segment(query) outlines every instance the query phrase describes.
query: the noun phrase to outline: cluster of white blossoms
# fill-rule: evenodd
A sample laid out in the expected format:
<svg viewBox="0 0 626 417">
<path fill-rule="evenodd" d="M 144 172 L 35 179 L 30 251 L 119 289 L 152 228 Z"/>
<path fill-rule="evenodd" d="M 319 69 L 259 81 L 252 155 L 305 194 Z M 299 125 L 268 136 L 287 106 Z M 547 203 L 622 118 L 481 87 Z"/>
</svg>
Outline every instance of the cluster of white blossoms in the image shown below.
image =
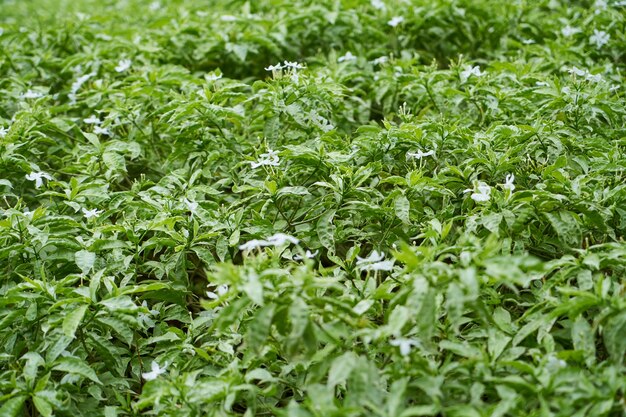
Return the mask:
<svg viewBox="0 0 626 417">
<path fill-rule="evenodd" d="M 337 59 L 340 64 L 342 62 L 353 61 L 357 59 L 358 58 L 354 55 L 349 51 L 347 53 Z"/>
<path fill-rule="evenodd" d="M 89 124 L 99 125 L 102 123 L 99 118 L 95 115 L 93 115 L 88 118 L 84 119 L 83 120 L 84 123 Z"/>
<path fill-rule="evenodd" d="M 81 209 L 84 214 L 84 217 L 88 219 L 93 218 L 97 218 L 103 212 L 102 210 L 94 209 L 89 210 L 85 208 L 83 208 Z"/>
<path fill-rule="evenodd" d="M 471 197 L 474 201 L 479 202 L 485 202 L 490 200 L 491 196 L 491 187 L 483 181 L 478 181 L 476 185 L 473 189 L 467 189 L 463 191 L 465 193 L 472 192 Z"/>
<path fill-rule="evenodd" d="M 561 29 L 561 32 L 564 37 L 571 37 L 578 33 L 582 32 L 582 30 L 578 28 L 573 27 L 569 25 L 567 25 Z"/>
<path fill-rule="evenodd" d="M 304 256 L 299 255 L 297 254 L 292 257 L 293 260 L 296 261 L 300 261 L 306 259 L 312 259 L 320 252 L 317 250 L 314 252 L 309 251 L 311 250 L 306 250 Z"/>
<path fill-rule="evenodd" d="M 26 175 L 26 179 L 30 180 L 35 182 L 35 188 L 40 189 L 43 185 L 43 179 L 45 179 L 49 181 L 53 179 L 50 175 L 44 172 L 30 172 L 32 173 Z"/>
<path fill-rule="evenodd" d="M 421 345 L 419 341 L 414 339 L 401 338 L 397 338 L 389 342 L 391 346 L 398 347 L 402 356 L 407 356 L 410 352 L 412 347 L 416 347 Z"/>
<path fill-rule="evenodd" d="M 275 79 L 278 74 L 282 74 L 282 70 L 286 70 L 286 71 L 290 76 L 291 80 L 295 83 L 299 83 L 299 77 L 298 70 L 306 68 L 305 66 L 297 62 L 292 62 L 285 60 L 282 65 L 280 62 L 275 65 L 271 65 L 265 68 L 266 71 L 271 71 Z"/>
<path fill-rule="evenodd" d="M 371 0 L 371 5 L 376 9 L 380 10 L 384 10 L 386 7 L 385 3 L 381 0 Z"/>
<path fill-rule="evenodd" d="M 596 29 L 594 29 L 594 33 L 590 36 L 589 41 L 591 44 L 595 44 L 597 48 L 600 48 L 609 42 L 610 38 L 610 34 L 604 31 L 600 31 Z"/>
<path fill-rule="evenodd" d="M 426 152 L 421 151 L 419 148 L 417 152 L 407 152 L 406 157 L 408 159 L 416 159 L 420 160 L 425 157 L 429 156 L 433 156 L 435 154 L 435 150 L 430 150 Z"/>
<path fill-rule="evenodd" d="M 119 73 L 127 71 L 132 65 L 132 61 L 129 59 L 122 59 L 117 63 L 119 64 L 115 67 L 115 71 Z"/>
<path fill-rule="evenodd" d="M 464 190 L 463 193 L 471 192 L 472 193 L 470 197 L 477 202 L 486 202 L 490 200 L 492 188 L 486 183 L 482 181 L 477 181 L 474 188 Z M 515 189 L 514 182 L 515 178 L 514 174 L 507 174 L 502 188 L 509 191 L 511 194 Z"/>
<path fill-rule="evenodd" d="M 268 148 L 268 152 L 263 154 L 259 155 L 259 159 L 256 161 L 250 161 L 251 167 L 255 169 L 261 166 L 278 166 L 280 162 L 280 158 L 276 152 Z"/>
<path fill-rule="evenodd" d="M 396 27 L 405 21 L 404 17 L 400 16 L 395 16 L 387 22 L 388 25 L 392 27 Z"/>
<path fill-rule="evenodd" d="M 601 74 L 593 74 L 587 70 L 585 69 L 580 69 L 574 66 L 568 69 L 567 68 L 567 72 L 573 75 L 577 76 L 582 77 L 588 81 L 598 83 L 603 82 L 604 80 Z"/>
<path fill-rule="evenodd" d="M 96 75 L 96 73 L 92 72 L 78 77 L 76 80 L 72 85 L 70 91 L 68 95 L 71 104 L 75 104 L 76 102 L 77 95 L 78 91 L 86 81 L 87 81 L 92 77 Z"/>
<path fill-rule="evenodd" d="M 194 217 L 192 216 L 197 215 L 197 210 L 199 206 L 199 205 L 197 202 L 188 200 L 187 198 L 184 198 L 183 201 L 186 206 L 191 213 L 191 217 Z"/>
<path fill-rule="evenodd" d="M 206 292 L 207 297 L 211 299 L 216 300 L 218 299 L 227 293 L 230 287 L 226 284 L 221 284 L 223 285 L 218 285 L 215 290 L 215 292 L 209 291 Z"/>
<path fill-rule="evenodd" d="M 30 88 L 27 92 L 23 93 L 21 97 L 25 99 L 36 99 L 44 97 L 44 94 L 33 90 L 31 89 Z"/>
<path fill-rule="evenodd" d="M 296 245 L 299 243 L 299 239 L 287 234 L 281 233 L 277 233 L 265 239 L 254 239 L 243 244 L 239 246 L 239 249 L 243 251 L 249 251 L 263 247 L 273 246 L 276 247 L 284 246 L 291 243 Z"/>
<path fill-rule="evenodd" d="M 393 268 L 395 260 L 384 260 L 385 254 L 381 252 L 375 250 L 366 258 L 362 258 L 357 256 L 357 260 L 356 264 L 358 269 L 362 271 L 391 271 Z"/>
<path fill-rule="evenodd" d="M 485 74 L 481 71 L 479 66 L 476 66 L 466 65 L 464 70 L 460 73 L 460 77 L 461 83 L 465 83 L 471 76 L 480 77 L 484 75 Z"/>
<path fill-rule="evenodd" d="M 166 372 L 167 364 L 166 364 L 161 368 L 159 364 L 155 361 L 152 361 L 151 367 L 151 371 L 146 373 L 142 373 L 142 377 L 147 381 L 150 381 L 155 379 L 160 375 Z"/>
</svg>

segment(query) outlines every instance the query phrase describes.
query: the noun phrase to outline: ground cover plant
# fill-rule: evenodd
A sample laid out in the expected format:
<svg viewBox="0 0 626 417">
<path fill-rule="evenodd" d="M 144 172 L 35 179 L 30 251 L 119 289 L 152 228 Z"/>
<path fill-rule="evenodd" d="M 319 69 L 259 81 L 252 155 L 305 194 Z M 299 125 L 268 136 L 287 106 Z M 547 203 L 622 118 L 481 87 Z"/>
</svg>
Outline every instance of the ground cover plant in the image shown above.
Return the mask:
<svg viewBox="0 0 626 417">
<path fill-rule="evenodd" d="M 623 74 L 626 63 L 626 1 L 353 0 L 294 0 L 224 1 L 0 0 L 0 416 L 384 416 L 623 416 L 626 412 L 626 244 L 626 115 Z"/>
</svg>

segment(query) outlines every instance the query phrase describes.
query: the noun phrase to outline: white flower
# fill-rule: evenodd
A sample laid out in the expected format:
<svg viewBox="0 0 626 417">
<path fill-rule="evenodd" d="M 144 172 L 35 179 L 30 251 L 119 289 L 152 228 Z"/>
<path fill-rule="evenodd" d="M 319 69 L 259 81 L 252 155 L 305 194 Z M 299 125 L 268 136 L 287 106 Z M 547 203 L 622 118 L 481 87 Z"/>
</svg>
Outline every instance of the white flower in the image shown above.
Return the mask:
<svg viewBox="0 0 626 417">
<path fill-rule="evenodd" d="M 37 92 L 30 89 L 27 92 L 22 94 L 22 98 L 29 99 L 35 99 L 43 97 L 44 95 L 43 93 Z"/>
<path fill-rule="evenodd" d="M 407 152 L 406 157 L 407 155 L 407 159 L 410 158 L 421 159 L 424 157 L 431 156 L 435 154 L 435 150 L 426 151 L 428 152 L 423 152 L 419 150 L 415 153 L 411 152 Z"/>
<path fill-rule="evenodd" d="M 487 184 L 481 181 L 479 181 L 477 185 L 474 189 L 467 189 L 463 192 L 473 192 L 471 196 L 472 199 L 477 202 L 485 202 L 490 200 L 491 187 Z"/>
<path fill-rule="evenodd" d="M 280 161 L 278 154 L 274 151 L 268 148 L 268 152 L 260 155 L 259 160 L 255 162 L 253 161 L 250 162 L 252 168 L 255 169 L 261 166 L 278 166 Z"/>
<path fill-rule="evenodd" d="M 271 65 L 267 67 L 263 68 L 267 71 L 278 71 L 282 69 L 283 68 L 281 64 L 279 63 L 275 64 L 277 65 Z"/>
<path fill-rule="evenodd" d="M 88 118 L 84 119 L 83 118 L 83 122 L 87 124 L 92 124 L 99 125 L 102 123 L 97 116 L 93 115 Z"/>
<path fill-rule="evenodd" d="M 369 264 L 360 266 L 361 271 L 362 270 L 369 271 L 391 271 L 393 268 L 395 261 L 396 260 L 385 260 L 387 261 L 382 261 Z"/>
<path fill-rule="evenodd" d="M 610 35 L 604 31 L 599 31 L 596 29 L 594 29 L 594 34 L 589 38 L 589 42 L 596 45 L 599 48 L 608 43 L 610 38 Z"/>
<path fill-rule="evenodd" d="M 569 24 L 561 29 L 561 32 L 564 37 L 570 37 L 576 34 L 581 32 L 581 29 L 569 26 Z"/>
<path fill-rule="evenodd" d="M 9 130 L 8 128 L 4 127 L 0 127 L 0 139 L 5 138 Z"/>
<path fill-rule="evenodd" d="M 586 80 L 591 82 L 598 83 L 603 82 L 604 80 L 602 76 L 602 74 L 592 74 L 589 72 L 587 72 L 586 77 L 585 75 Z"/>
<path fill-rule="evenodd" d="M 88 219 L 95 217 L 99 217 L 99 216 L 102 212 L 102 210 L 95 209 L 87 210 L 86 208 L 82 208 L 82 212 L 84 213 L 84 217 Z"/>
<path fill-rule="evenodd" d="M 285 60 L 283 68 L 291 68 L 295 70 L 305 68 L 303 65 L 297 62 L 290 62 Z"/>
<path fill-rule="evenodd" d="M 349 50 L 347 53 L 342 56 L 338 58 L 338 62 L 351 61 L 356 60 L 357 58 L 357 57 L 353 55 Z"/>
<path fill-rule="evenodd" d="M 229 288 L 227 284 L 223 284 L 216 287 L 215 292 L 207 291 L 206 294 L 208 298 L 216 300 L 222 296 L 227 293 Z"/>
<path fill-rule="evenodd" d="M 142 377 L 147 381 L 153 380 L 157 378 L 160 375 L 166 372 L 166 367 L 165 365 L 162 369 L 156 361 L 152 361 L 151 368 L 151 372 L 143 373 L 142 372 Z"/>
<path fill-rule="evenodd" d="M 597 14 L 598 14 L 602 11 L 607 9 L 607 2 L 604 0 L 596 0 L 594 4 L 595 12 Z"/>
<path fill-rule="evenodd" d="M 282 233 L 277 233 L 267 238 L 267 242 L 271 245 L 276 246 L 282 246 L 288 243 L 298 244 L 300 240 L 292 236 Z"/>
<path fill-rule="evenodd" d="M 52 177 L 48 174 L 44 172 L 30 172 L 32 173 L 26 175 L 26 179 L 30 180 L 31 181 L 35 181 L 35 186 L 38 190 L 43 184 L 43 178 L 47 179 L 48 180 L 52 180 Z"/>
<path fill-rule="evenodd" d="M 547 82 L 541 81 L 537 81 L 536 84 L 536 86 L 548 87 L 550 84 Z"/>
<path fill-rule="evenodd" d="M 402 356 L 406 356 L 410 353 L 411 347 L 416 346 L 420 346 L 419 341 L 411 339 L 400 338 L 398 339 L 394 339 L 389 342 L 391 346 L 399 347 Z"/>
<path fill-rule="evenodd" d="M 371 5 L 376 9 L 380 10 L 384 10 L 386 7 L 385 3 L 381 0 L 371 0 Z"/>
<path fill-rule="evenodd" d="M 232 22 L 237 20 L 237 17 L 230 15 L 222 15 L 221 18 L 222 21 L 227 22 Z"/>
<path fill-rule="evenodd" d="M 312 253 L 310 250 L 306 250 L 306 252 L 304 256 L 298 255 L 299 254 L 294 255 L 292 259 L 296 261 L 298 261 L 306 259 L 312 259 L 317 255 L 319 251 L 317 249 L 316 251 Z"/>
<path fill-rule="evenodd" d="M 574 67 L 571 68 L 567 70 L 569 73 L 574 75 L 581 76 L 586 76 L 588 73 L 588 71 L 580 69 L 574 66 Z"/>
<path fill-rule="evenodd" d="M 115 71 L 119 73 L 123 72 L 127 70 L 131 67 L 132 63 L 133 62 L 129 59 L 123 59 L 119 61 L 117 66 L 115 67 Z"/>
<path fill-rule="evenodd" d="M 205 75 L 205 80 L 209 82 L 215 81 L 221 79 L 223 75 L 221 74 L 210 73 Z"/>
<path fill-rule="evenodd" d="M 160 9 L 161 7 L 161 5 L 159 1 L 152 1 L 154 2 L 150 3 L 149 8 L 150 11 L 156 11 Z"/>
<path fill-rule="evenodd" d="M 385 63 L 388 62 L 388 57 L 386 56 L 382 56 L 380 57 L 375 59 L 370 62 L 375 65 L 380 65 Z"/>
<path fill-rule="evenodd" d="M 400 24 L 404 22 L 404 20 L 405 20 L 403 16 L 395 16 L 387 22 L 388 25 L 392 27 L 396 27 Z"/>
<path fill-rule="evenodd" d="M 512 193 L 515 189 L 514 181 L 515 177 L 514 174 L 507 174 L 506 177 L 505 182 L 503 186 L 503 188 L 508 190 Z"/>
<path fill-rule="evenodd" d="M 94 134 L 97 134 L 110 136 L 111 134 L 110 130 L 108 128 L 104 128 L 97 125 L 95 125 L 93 131 Z"/>
<path fill-rule="evenodd" d="M 469 78 L 469 77 L 473 75 L 477 77 L 479 77 L 483 75 L 481 71 L 479 66 L 476 66 L 466 65 L 465 68 L 460 74 L 461 83 L 465 83 Z"/>
<path fill-rule="evenodd" d="M 375 250 L 366 258 L 361 258 L 357 256 L 357 260 L 356 264 L 359 269 L 366 271 L 388 271 L 392 270 L 395 262 L 395 260 L 390 260 L 384 261 L 385 254 Z"/>
<path fill-rule="evenodd" d="M 199 205 L 197 202 L 190 201 L 186 198 L 184 198 L 183 202 L 185 203 L 192 215 L 197 214 L 197 209 Z"/>
<path fill-rule="evenodd" d="M 79 77 L 78 77 L 76 81 L 72 84 L 71 89 L 71 93 L 74 94 L 78 92 L 78 91 L 81 87 L 87 80 L 95 75 L 95 73 L 90 73 Z"/>
<path fill-rule="evenodd" d="M 267 246 L 269 246 L 269 242 L 266 240 L 253 239 L 239 246 L 239 249 L 243 251 L 248 251 L 259 248 Z"/>
<path fill-rule="evenodd" d="M 535 43 L 536 42 L 532 39 L 521 39 L 521 42 L 526 45 L 530 45 Z"/>
<path fill-rule="evenodd" d="M 249 251 L 253 249 L 269 246 L 282 246 L 289 243 L 297 244 L 299 243 L 299 239 L 289 235 L 282 233 L 277 233 L 263 240 L 255 239 L 247 242 L 239 246 L 239 249 L 243 251 Z"/>
<path fill-rule="evenodd" d="M 362 258 L 358 256 L 357 257 L 357 265 L 371 264 L 372 263 L 378 262 L 383 260 L 386 254 L 373 250 L 367 258 Z"/>
</svg>

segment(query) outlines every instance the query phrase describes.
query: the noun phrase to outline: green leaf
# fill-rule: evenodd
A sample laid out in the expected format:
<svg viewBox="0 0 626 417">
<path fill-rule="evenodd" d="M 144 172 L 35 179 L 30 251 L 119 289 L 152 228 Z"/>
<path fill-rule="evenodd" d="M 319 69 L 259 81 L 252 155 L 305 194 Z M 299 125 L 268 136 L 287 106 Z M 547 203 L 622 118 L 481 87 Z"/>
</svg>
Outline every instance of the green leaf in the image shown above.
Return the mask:
<svg viewBox="0 0 626 417">
<path fill-rule="evenodd" d="M 410 203 L 408 199 L 403 195 L 398 195 L 394 202 L 394 207 L 396 216 L 405 224 L 410 224 L 410 219 L 409 215 L 410 211 Z"/>
<path fill-rule="evenodd" d="M 57 360 L 56 365 L 51 369 L 58 371 L 67 372 L 67 373 L 79 375 L 92 381 L 96 383 L 101 384 L 94 370 L 89 367 L 89 365 L 80 359 L 76 358 L 69 357 L 65 357 Z"/>
<path fill-rule="evenodd" d="M 317 225 L 317 234 L 319 238 L 320 242 L 329 252 L 334 253 L 335 251 L 335 244 L 334 240 L 335 226 L 333 223 L 333 221 L 335 214 L 335 210 L 328 210 L 319 218 Z"/>
<path fill-rule="evenodd" d="M 85 250 L 81 250 L 76 252 L 74 256 L 76 265 L 81 269 L 83 275 L 85 275 L 93 268 L 95 261 L 96 257 L 95 253 Z"/>
<path fill-rule="evenodd" d="M 28 397 L 24 395 L 18 395 L 11 398 L 6 401 L 0 408 L 0 417 L 16 417 L 20 415 L 22 410 L 23 405 Z"/>
<path fill-rule="evenodd" d="M 76 331 L 86 312 L 88 307 L 87 305 L 81 305 L 76 308 L 66 315 L 63 321 L 62 328 L 65 335 L 74 339 Z"/>
</svg>

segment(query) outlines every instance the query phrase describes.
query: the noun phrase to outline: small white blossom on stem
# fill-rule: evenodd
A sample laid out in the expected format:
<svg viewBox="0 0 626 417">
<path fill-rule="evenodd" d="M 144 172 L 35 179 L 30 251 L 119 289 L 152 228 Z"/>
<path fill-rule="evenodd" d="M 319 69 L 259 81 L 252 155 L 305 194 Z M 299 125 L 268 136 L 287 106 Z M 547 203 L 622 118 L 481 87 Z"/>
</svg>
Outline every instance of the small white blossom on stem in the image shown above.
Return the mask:
<svg viewBox="0 0 626 417">
<path fill-rule="evenodd" d="M 295 261 L 300 261 L 306 259 L 312 259 L 317 255 L 319 251 L 317 250 L 314 252 L 309 251 L 311 250 L 306 250 L 306 252 L 304 256 L 298 255 L 299 254 L 294 255 L 292 259 Z"/>
<path fill-rule="evenodd" d="M 347 61 L 352 61 L 357 59 L 357 57 L 353 55 L 349 50 L 347 53 L 337 59 L 339 63 Z"/>
<path fill-rule="evenodd" d="M 480 77 L 485 74 L 481 71 L 479 66 L 476 66 L 466 65 L 465 68 L 460 74 L 461 83 L 464 83 L 472 76 Z"/>
<path fill-rule="evenodd" d="M 30 172 L 32 173 L 26 175 L 26 179 L 30 180 L 31 181 L 35 181 L 35 186 L 38 190 L 43 184 L 43 179 L 52 180 L 52 177 L 48 174 L 44 172 Z"/>
<path fill-rule="evenodd" d="M 205 75 L 205 80 L 208 82 L 213 82 L 218 80 L 222 78 L 223 76 L 223 74 L 210 73 Z"/>
<path fill-rule="evenodd" d="M 363 271 L 389 271 L 393 269 L 394 264 L 395 260 L 390 260 L 384 261 L 385 254 L 375 250 L 366 258 L 361 258 L 357 256 L 357 260 L 356 264 L 359 269 Z"/>
<path fill-rule="evenodd" d="M 278 166 L 280 161 L 278 154 L 274 151 L 268 148 L 268 152 L 260 155 L 258 161 L 251 161 L 250 163 L 252 168 L 255 169 L 261 166 Z"/>
<path fill-rule="evenodd" d="M 290 62 L 285 60 L 283 68 L 290 68 L 296 70 L 300 69 L 304 69 L 305 67 L 301 64 L 297 62 Z"/>
<path fill-rule="evenodd" d="M 89 124 L 99 125 L 102 123 L 97 116 L 93 115 L 88 118 L 84 119 L 83 120 L 84 123 Z"/>
<path fill-rule="evenodd" d="M 156 361 L 152 361 L 151 367 L 151 371 L 146 373 L 142 373 L 142 377 L 147 381 L 153 380 L 155 379 L 160 375 L 166 372 L 166 369 L 167 365 L 165 365 L 162 369 Z"/>
<path fill-rule="evenodd" d="M 97 134 L 110 136 L 111 134 L 110 130 L 108 128 L 104 128 L 97 125 L 95 125 L 93 131 L 94 134 Z"/>
<path fill-rule="evenodd" d="M 239 249 L 243 251 L 249 251 L 258 248 L 269 246 L 283 246 L 290 243 L 297 244 L 299 243 L 299 239 L 287 234 L 281 233 L 277 233 L 265 239 L 260 240 L 256 239 L 249 241 L 239 246 Z"/>
<path fill-rule="evenodd" d="M 569 24 L 561 29 L 561 32 L 564 37 L 570 37 L 576 34 L 581 32 L 581 29 L 573 27 L 572 28 Z"/>
<path fill-rule="evenodd" d="M 419 341 L 411 339 L 402 338 L 398 338 L 390 341 L 390 345 L 395 347 L 399 347 L 400 352 L 402 356 L 407 356 L 410 352 L 412 347 L 416 346 L 420 346 Z"/>
<path fill-rule="evenodd" d="M 388 25 L 392 27 L 396 27 L 405 21 L 404 17 L 400 16 L 395 16 L 387 22 Z"/>
<path fill-rule="evenodd" d="M 263 68 L 267 71 L 272 71 L 272 72 L 281 70 L 284 67 L 279 63 L 275 64 L 277 65 L 271 65 L 267 67 Z"/>
<path fill-rule="evenodd" d="M 381 0 L 371 0 L 371 5 L 376 9 L 380 10 L 384 10 L 386 7 L 385 3 Z"/>
<path fill-rule="evenodd" d="M 43 93 L 37 92 L 29 89 L 28 91 L 22 94 L 22 98 L 27 99 L 35 99 L 43 97 L 44 95 Z"/>
<path fill-rule="evenodd" d="M 132 61 L 129 59 L 123 59 L 119 61 L 117 66 L 115 67 L 115 71 L 119 73 L 127 71 L 131 66 L 132 65 Z"/>
<path fill-rule="evenodd" d="M 1 139 L 5 138 L 7 134 L 9 129 L 5 127 L 0 127 L 0 139 Z"/>
<path fill-rule="evenodd" d="M 192 215 L 197 215 L 197 209 L 199 205 L 197 202 L 195 202 L 191 201 L 186 198 L 184 198 L 183 201 L 188 208 Z"/>
<path fill-rule="evenodd" d="M 490 200 L 491 188 L 489 185 L 481 181 L 479 181 L 474 189 L 468 189 L 464 190 L 464 193 L 468 192 L 472 192 L 471 197 L 474 201 L 479 202 L 486 202 Z"/>
<path fill-rule="evenodd" d="M 503 189 L 509 190 L 512 193 L 515 189 L 514 181 L 515 177 L 514 174 L 507 174 L 505 180 L 505 182 L 503 186 Z"/>
<path fill-rule="evenodd" d="M 388 56 L 381 56 L 371 61 L 372 64 L 377 65 L 381 65 L 387 62 L 388 62 Z"/>
<path fill-rule="evenodd" d="M 220 297 L 224 295 L 228 292 L 229 288 L 227 284 L 223 284 L 216 287 L 215 292 L 207 291 L 206 294 L 208 298 L 215 300 L 219 299 Z"/>
<path fill-rule="evenodd" d="M 407 152 L 406 157 L 408 158 L 406 159 L 412 158 L 420 160 L 425 157 L 434 155 L 436 151 L 432 150 L 425 152 L 421 152 L 423 151 L 419 150 L 416 152 Z"/>
<path fill-rule="evenodd" d="M 610 38 L 610 36 L 607 32 L 603 31 L 599 31 L 596 29 L 594 29 L 594 33 L 590 36 L 589 41 L 590 43 L 595 44 L 597 48 L 600 48 L 609 42 Z"/>
<path fill-rule="evenodd" d="M 82 208 L 82 212 L 84 213 L 84 217 L 88 219 L 98 217 L 102 212 L 102 210 L 94 209 L 89 210 L 85 208 Z"/>
</svg>

